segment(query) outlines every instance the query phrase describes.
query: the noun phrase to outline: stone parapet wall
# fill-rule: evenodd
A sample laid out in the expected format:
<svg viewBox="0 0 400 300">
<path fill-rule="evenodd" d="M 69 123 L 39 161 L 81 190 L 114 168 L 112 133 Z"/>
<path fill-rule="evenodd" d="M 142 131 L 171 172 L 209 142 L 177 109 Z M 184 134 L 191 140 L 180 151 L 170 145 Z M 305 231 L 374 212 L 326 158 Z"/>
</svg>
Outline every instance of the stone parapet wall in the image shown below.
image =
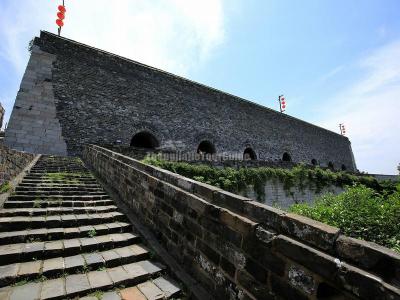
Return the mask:
<svg viewBox="0 0 400 300">
<path fill-rule="evenodd" d="M 400 175 L 395 175 L 377 174 L 368 174 L 378 180 L 380 182 L 385 181 L 400 182 Z"/>
<path fill-rule="evenodd" d="M 17 175 L 34 159 L 35 155 L 30 153 L 22 152 L 10 149 L 4 145 L 0 144 L 0 185 L 10 180 Z"/>
<path fill-rule="evenodd" d="M 372 243 L 357 240 L 341 235 L 339 229 L 264 205 L 250 199 L 229 193 L 222 190 L 137 161 L 133 159 L 100 147 L 91 145 L 86 147 L 83 154 L 85 162 L 104 180 L 153 232 L 157 234 L 161 242 L 176 259 L 205 287 L 218 299 L 400 299 L 400 256 L 391 250 Z"/>
</svg>

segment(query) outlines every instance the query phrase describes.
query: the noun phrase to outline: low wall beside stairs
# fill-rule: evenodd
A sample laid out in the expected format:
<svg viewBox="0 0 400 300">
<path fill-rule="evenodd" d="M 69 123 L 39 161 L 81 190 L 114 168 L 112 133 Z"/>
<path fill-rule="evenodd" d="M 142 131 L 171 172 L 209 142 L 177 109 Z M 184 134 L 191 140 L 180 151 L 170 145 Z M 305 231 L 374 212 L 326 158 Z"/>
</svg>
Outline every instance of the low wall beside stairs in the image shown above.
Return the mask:
<svg viewBox="0 0 400 300">
<path fill-rule="evenodd" d="M 10 180 L 17 175 L 34 159 L 35 155 L 30 153 L 13 150 L 2 144 L 0 144 L 0 185 Z"/>
<path fill-rule="evenodd" d="M 83 155 L 84 160 L 119 196 L 136 214 L 142 223 L 158 235 L 160 241 L 182 266 L 218 299 L 400 299 L 400 256 L 391 250 L 372 243 L 356 240 L 342 235 L 339 229 L 296 215 L 279 210 L 254 201 L 146 164 L 98 146 L 90 145 L 85 147 Z"/>
</svg>

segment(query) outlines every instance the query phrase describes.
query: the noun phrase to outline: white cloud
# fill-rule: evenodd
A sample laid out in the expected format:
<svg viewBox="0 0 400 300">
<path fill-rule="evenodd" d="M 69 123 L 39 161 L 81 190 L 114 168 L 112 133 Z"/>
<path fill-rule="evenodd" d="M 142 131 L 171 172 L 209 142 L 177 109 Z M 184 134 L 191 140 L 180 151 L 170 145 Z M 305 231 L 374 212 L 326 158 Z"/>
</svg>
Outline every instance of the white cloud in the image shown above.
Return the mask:
<svg viewBox="0 0 400 300">
<path fill-rule="evenodd" d="M 212 53 L 225 40 L 225 0 L 120 0 L 116 1 L 102 0 L 65 0 L 67 11 L 62 36 L 130 58 L 152 66 L 185 76 L 201 64 L 205 63 Z M 14 68 L 16 80 L 20 81 L 28 59 L 27 45 L 31 38 L 38 35 L 41 29 L 57 33 L 55 22 L 57 7 L 62 1 L 34 0 L 15 1 L 7 0 L 0 4 L 0 60 L 1 68 Z M 15 96 L 16 90 L 11 92 L 2 90 L 0 94 L 2 103 L 6 98 L 6 108 L 9 113 L 14 99 L 9 98 Z"/>
<path fill-rule="evenodd" d="M 116 1 L 100 0 L 90 0 L 80 1 L 66 0 L 67 13 L 62 35 L 87 44 L 168 70 L 185 74 L 199 63 L 203 62 L 210 54 L 224 39 L 224 0 L 204 0 L 200 1 L 192 0 L 120 0 Z M 13 62 L 19 70 L 26 57 L 26 40 L 38 34 L 40 29 L 56 32 L 55 19 L 58 1 L 38 0 L 26 0 L 12 3 L 11 0 L 1 15 L 1 25 L 0 34 L 5 42 L 1 47 L 1 52 Z"/>
<path fill-rule="evenodd" d="M 323 113 L 323 121 L 319 122 L 325 127 L 338 132 L 338 123 L 345 123 L 359 169 L 368 171 L 370 173 L 378 173 L 397 174 L 396 168 L 400 160 L 400 40 L 386 45 L 360 60 L 357 65 L 358 71 L 362 71 L 363 76 L 342 92 L 327 100 Z"/>
<path fill-rule="evenodd" d="M 345 68 L 343 67 L 345 66 L 342 65 L 338 66 L 322 76 L 321 75 L 320 82 L 324 82 L 333 77 L 339 73 Z"/>
</svg>

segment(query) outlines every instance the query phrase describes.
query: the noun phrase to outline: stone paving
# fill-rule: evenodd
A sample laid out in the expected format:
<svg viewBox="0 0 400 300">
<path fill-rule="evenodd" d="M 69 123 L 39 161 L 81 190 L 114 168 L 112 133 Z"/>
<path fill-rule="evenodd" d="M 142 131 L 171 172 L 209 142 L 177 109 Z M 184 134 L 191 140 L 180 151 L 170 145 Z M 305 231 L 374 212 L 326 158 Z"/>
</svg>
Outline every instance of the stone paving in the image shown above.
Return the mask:
<svg viewBox="0 0 400 300">
<path fill-rule="evenodd" d="M 4 204 L 4 208 L 0 210 L 0 299 L 86 299 L 175 299 L 184 297 L 178 284 L 168 277 L 164 266 L 158 262 L 150 259 L 152 252 L 140 243 L 141 239 L 134 231 L 126 216 L 118 211 L 114 203 L 92 175 L 83 165 L 79 159 L 47 156 L 42 156 Z"/>
</svg>

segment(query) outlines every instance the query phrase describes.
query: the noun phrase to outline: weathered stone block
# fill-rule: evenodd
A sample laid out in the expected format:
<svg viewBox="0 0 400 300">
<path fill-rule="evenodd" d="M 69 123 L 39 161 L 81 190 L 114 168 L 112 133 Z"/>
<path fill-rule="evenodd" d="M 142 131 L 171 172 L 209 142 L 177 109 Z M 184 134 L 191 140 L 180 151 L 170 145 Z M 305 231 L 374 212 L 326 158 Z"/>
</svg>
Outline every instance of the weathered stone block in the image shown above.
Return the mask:
<svg viewBox="0 0 400 300">
<path fill-rule="evenodd" d="M 283 219 L 282 226 L 282 231 L 300 240 L 327 251 L 331 253 L 333 252 L 335 242 L 340 233 L 340 229 L 336 228 L 320 222 L 298 215 L 294 214 L 286 214 Z"/>
<path fill-rule="evenodd" d="M 237 282 L 248 291 L 251 295 L 257 299 L 262 300 L 270 300 L 274 299 L 273 295 L 270 290 L 266 283 L 261 283 L 244 270 L 239 270 L 237 273 Z"/>
<path fill-rule="evenodd" d="M 283 218 L 286 215 L 283 211 L 275 208 L 264 205 L 255 201 L 247 201 L 243 203 L 243 214 L 248 218 L 256 222 L 264 224 L 274 229 L 279 232 L 281 229 Z"/>
<path fill-rule="evenodd" d="M 373 243 L 340 235 L 336 242 L 336 251 L 337 255 L 345 260 L 352 262 L 359 266 L 379 275 L 386 280 L 390 282 L 394 280 L 400 281 L 400 255 L 397 253 L 387 248 Z"/>
<path fill-rule="evenodd" d="M 219 218 L 222 223 L 246 237 L 254 234 L 257 223 L 254 222 L 237 214 L 233 213 L 232 212 L 225 209 L 221 209 Z"/>
<path fill-rule="evenodd" d="M 341 261 L 321 251 L 312 248 L 302 243 L 282 235 L 278 235 L 273 241 L 274 249 L 276 252 L 281 254 L 305 266 L 310 270 L 326 278 L 334 278 L 341 266 Z"/>
<path fill-rule="evenodd" d="M 213 193 L 212 197 L 208 198 L 213 203 L 219 206 L 223 207 L 228 208 L 238 213 L 243 213 L 244 211 L 244 203 L 250 201 L 251 201 L 251 199 L 234 194 L 220 189 L 213 189 L 215 190 L 210 190 L 214 192 Z"/>
<path fill-rule="evenodd" d="M 306 300 L 309 299 L 306 295 L 302 293 L 295 288 L 291 287 L 284 279 L 272 274 L 270 278 L 270 282 L 271 292 L 281 298 L 286 299 Z"/>
</svg>

